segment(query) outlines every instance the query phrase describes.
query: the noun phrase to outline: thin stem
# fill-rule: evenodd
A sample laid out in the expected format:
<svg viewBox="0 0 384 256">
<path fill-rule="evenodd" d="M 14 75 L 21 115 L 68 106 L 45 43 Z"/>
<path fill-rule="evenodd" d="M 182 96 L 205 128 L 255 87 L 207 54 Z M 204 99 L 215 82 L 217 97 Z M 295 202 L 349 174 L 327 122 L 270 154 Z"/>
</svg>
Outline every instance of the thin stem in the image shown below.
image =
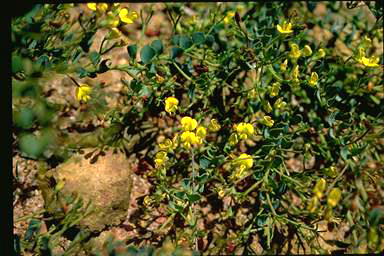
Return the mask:
<svg viewBox="0 0 384 256">
<path fill-rule="evenodd" d="M 329 193 L 331 189 L 332 189 L 339 179 L 341 179 L 341 178 L 346 170 L 348 169 L 348 165 L 347 163 L 339 175 L 332 183 L 328 188 L 327 192 L 325 193 L 327 194 Z"/>
<path fill-rule="evenodd" d="M 277 216 L 277 215 L 272 205 L 269 195 L 269 193 L 266 194 L 266 195 L 268 203 L 269 206 L 271 210 L 273 215 L 276 216 Z"/>
<path fill-rule="evenodd" d="M 181 68 L 179 68 L 177 64 L 174 62 L 173 63 L 173 64 L 178 70 L 187 80 L 191 81 L 192 79 L 181 70 Z"/>
</svg>

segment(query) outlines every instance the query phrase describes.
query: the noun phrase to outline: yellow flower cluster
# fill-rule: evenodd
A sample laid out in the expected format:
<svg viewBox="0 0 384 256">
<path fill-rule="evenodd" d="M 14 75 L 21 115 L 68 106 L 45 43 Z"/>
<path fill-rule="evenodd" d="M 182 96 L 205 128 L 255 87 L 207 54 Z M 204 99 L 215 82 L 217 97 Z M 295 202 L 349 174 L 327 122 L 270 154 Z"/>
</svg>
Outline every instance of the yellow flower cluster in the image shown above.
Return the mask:
<svg viewBox="0 0 384 256">
<path fill-rule="evenodd" d="M 183 142 L 183 146 L 188 149 L 192 147 L 193 145 L 197 145 L 202 144 L 202 143 L 206 136 L 206 128 L 202 126 L 197 127 L 199 126 L 196 120 L 190 117 L 186 116 L 181 119 L 181 123 L 183 131 L 181 135 L 181 141 Z M 196 133 L 192 132 L 196 129 Z"/>
<path fill-rule="evenodd" d="M 309 45 L 305 45 L 302 51 L 300 50 L 298 45 L 294 43 L 293 43 L 289 46 L 291 46 L 291 50 L 289 54 L 289 56 L 293 59 L 298 59 L 302 54 L 303 52 L 304 56 L 308 56 L 307 57 L 312 55 L 312 50 L 310 46 Z"/>
<path fill-rule="evenodd" d="M 131 11 L 126 8 L 124 8 L 120 10 L 119 15 L 121 21 L 125 23 L 130 24 L 134 23 L 134 22 L 138 17 L 138 15 L 136 11 Z"/>
<path fill-rule="evenodd" d="M 168 97 L 167 99 L 166 97 L 165 104 L 165 111 L 171 114 L 171 113 L 175 113 L 178 108 L 178 106 L 179 102 L 177 98 L 172 97 Z"/>
<path fill-rule="evenodd" d="M 269 127 L 272 127 L 274 123 L 274 119 L 273 121 L 272 118 L 269 116 L 264 116 L 263 118 L 263 122 L 262 120 L 263 124 L 264 124 Z"/>
<path fill-rule="evenodd" d="M 246 139 L 254 133 L 254 128 L 252 124 L 250 123 L 240 122 L 242 123 L 236 124 L 235 123 L 234 128 L 238 134 L 240 139 Z"/>
<path fill-rule="evenodd" d="M 272 97 L 274 97 L 278 95 L 280 88 L 280 83 L 276 82 L 272 84 L 270 95 Z"/>
<path fill-rule="evenodd" d="M 91 98 L 90 95 L 92 91 L 92 88 L 89 86 L 85 84 L 80 84 L 80 86 L 76 87 L 76 97 L 78 101 L 86 102 Z"/>
<path fill-rule="evenodd" d="M 87 3 L 87 7 L 92 10 L 95 11 L 100 11 L 104 12 L 107 11 L 108 7 L 109 7 L 107 3 Z"/>
</svg>

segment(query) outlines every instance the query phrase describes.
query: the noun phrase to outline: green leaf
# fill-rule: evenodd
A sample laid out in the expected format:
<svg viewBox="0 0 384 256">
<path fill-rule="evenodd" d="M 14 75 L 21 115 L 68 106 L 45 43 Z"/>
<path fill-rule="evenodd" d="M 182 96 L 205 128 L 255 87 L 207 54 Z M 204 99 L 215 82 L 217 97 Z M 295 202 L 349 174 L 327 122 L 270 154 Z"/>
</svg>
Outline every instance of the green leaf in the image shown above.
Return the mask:
<svg viewBox="0 0 384 256">
<path fill-rule="evenodd" d="M 213 45 L 214 41 L 214 37 L 211 35 L 207 35 L 205 39 L 205 42 L 207 46 L 211 47 Z"/>
<path fill-rule="evenodd" d="M 91 52 L 89 56 L 94 66 L 97 66 L 100 61 L 100 57 L 101 57 L 99 53 L 95 52 Z"/>
<path fill-rule="evenodd" d="M 184 199 L 185 197 L 185 192 L 176 192 L 175 195 L 177 197 L 180 199 Z"/>
<path fill-rule="evenodd" d="M 156 54 L 156 51 L 151 47 L 147 45 L 145 45 L 142 49 L 140 54 L 141 58 L 141 60 L 144 64 L 148 64 L 152 62 L 151 61 Z"/>
<path fill-rule="evenodd" d="M 375 104 L 380 105 L 380 99 L 379 99 L 373 95 L 370 95 L 371 100 L 372 100 Z"/>
<path fill-rule="evenodd" d="M 127 50 L 129 55 L 131 59 L 135 60 L 136 59 L 137 49 L 137 44 L 133 44 L 135 45 L 131 45 L 127 46 Z"/>
<path fill-rule="evenodd" d="M 154 63 L 152 63 L 150 67 L 149 72 L 151 74 L 156 74 L 156 67 Z"/>
<path fill-rule="evenodd" d="M 200 200 L 201 196 L 198 194 L 188 194 L 187 196 L 189 201 L 192 203 L 197 201 Z"/>
<path fill-rule="evenodd" d="M 175 59 L 177 57 L 181 56 L 182 52 L 183 54 L 183 49 L 176 47 L 175 47 L 171 49 L 171 51 L 170 55 L 171 59 Z"/>
<path fill-rule="evenodd" d="M 187 178 L 186 178 L 182 180 L 182 186 L 184 190 L 188 191 L 190 188 L 190 180 Z"/>
<path fill-rule="evenodd" d="M 191 47 L 192 45 L 192 41 L 190 37 L 188 36 L 181 36 L 180 39 L 180 47 L 183 49 L 187 49 Z"/>
<path fill-rule="evenodd" d="M 17 73 L 23 70 L 23 66 L 22 62 L 23 60 L 21 56 L 17 55 L 13 55 L 12 58 L 12 73 Z"/>
<path fill-rule="evenodd" d="M 137 93 L 142 89 L 143 85 L 140 81 L 134 80 L 132 80 L 130 84 L 130 88 L 136 93 Z"/>
<path fill-rule="evenodd" d="M 15 114 L 15 123 L 20 127 L 24 129 L 28 129 L 32 127 L 34 119 L 35 119 L 35 115 L 32 109 L 27 107 L 22 107 L 19 112 Z"/>
<path fill-rule="evenodd" d="M 205 38 L 204 33 L 200 32 L 196 32 L 192 34 L 192 39 L 193 43 L 197 45 L 202 44 L 205 42 Z"/>
<path fill-rule="evenodd" d="M 37 158 L 42 154 L 45 149 L 45 144 L 43 140 L 38 138 L 34 135 L 30 134 L 26 135 L 24 135 L 24 136 L 20 138 L 20 149 L 29 156 L 33 158 Z"/>
<path fill-rule="evenodd" d="M 178 46 L 180 41 L 180 36 L 178 35 L 174 35 L 171 40 L 171 44 L 175 46 Z"/>
<path fill-rule="evenodd" d="M 156 51 L 156 54 L 161 54 L 163 51 L 163 45 L 161 41 L 160 40 L 156 40 L 152 42 L 150 46 Z"/>
<path fill-rule="evenodd" d="M 199 161 L 200 168 L 205 169 L 209 166 L 210 162 L 210 160 L 204 157 L 201 157 Z"/>
<path fill-rule="evenodd" d="M 340 152 L 341 155 L 344 160 L 347 160 L 350 153 L 348 149 L 348 147 L 343 147 Z"/>
</svg>

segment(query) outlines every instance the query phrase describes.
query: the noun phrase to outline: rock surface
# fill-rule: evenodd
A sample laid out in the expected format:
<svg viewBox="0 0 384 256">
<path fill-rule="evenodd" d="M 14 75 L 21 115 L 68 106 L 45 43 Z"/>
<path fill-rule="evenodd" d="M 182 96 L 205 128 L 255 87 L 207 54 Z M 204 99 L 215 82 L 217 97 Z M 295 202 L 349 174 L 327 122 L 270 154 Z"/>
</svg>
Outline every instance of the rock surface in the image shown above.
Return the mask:
<svg viewBox="0 0 384 256">
<path fill-rule="evenodd" d="M 131 178 L 131 161 L 122 153 L 115 153 L 111 150 L 99 155 L 96 162 L 90 158 L 85 157 L 90 151 L 83 154 L 76 154 L 67 161 L 50 171 L 57 183 L 64 180 L 64 188 L 59 192 L 63 198 L 71 194 L 81 196 L 85 206 L 91 200 L 95 211 L 80 221 L 80 226 L 94 232 L 99 232 L 108 226 L 118 225 L 126 219 L 128 207 L 130 202 L 130 195 L 132 183 Z"/>
</svg>

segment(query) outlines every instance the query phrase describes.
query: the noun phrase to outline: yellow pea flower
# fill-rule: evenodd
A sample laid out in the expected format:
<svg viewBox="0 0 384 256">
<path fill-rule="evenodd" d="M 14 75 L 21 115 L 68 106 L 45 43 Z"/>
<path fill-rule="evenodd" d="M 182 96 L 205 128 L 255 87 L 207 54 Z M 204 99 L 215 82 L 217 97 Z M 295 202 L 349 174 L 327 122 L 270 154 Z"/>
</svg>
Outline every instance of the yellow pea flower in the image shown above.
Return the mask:
<svg viewBox="0 0 384 256">
<path fill-rule="evenodd" d="M 166 97 L 165 104 L 165 111 L 171 114 L 172 113 L 176 112 L 176 111 L 178 108 L 178 104 L 179 102 L 177 98 L 173 97 L 168 97 L 167 99 Z"/>
<path fill-rule="evenodd" d="M 181 119 L 181 124 L 184 131 L 190 131 L 194 130 L 197 126 L 197 121 L 194 119 L 190 117 L 186 116 Z"/>
<path fill-rule="evenodd" d="M 325 57 L 326 54 L 324 49 L 320 48 L 318 51 L 318 57 L 321 58 Z"/>
<path fill-rule="evenodd" d="M 111 29 L 109 33 L 109 39 L 114 39 L 118 38 L 122 36 L 122 33 L 115 27 L 111 28 Z"/>
<path fill-rule="evenodd" d="M 172 148 L 175 149 L 178 147 L 179 143 L 179 137 L 177 133 L 173 138 L 172 141 L 172 146 L 173 144 Z"/>
<path fill-rule="evenodd" d="M 246 139 L 251 135 L 254 133 L 254 128 L 252 124 L 248 123 L 239 123 L 234 127 L 237 132 L 240 136 L 240 139 Z"/>
<path fill-rule="evenodd" d="M 363 57 L 361 58 L 360 63 L 367 67 L 377 67 L 379 66 L 378 62 L 379 64 L 379 57 L 377 56 L 373 56 L 369 58 Z"/>
<path fill-rule="evenodd" d="M 330 192 L 328 196 L 327 204 L 332 208 L 336 206 L 341 198 L 341 190 L 338 188 L 333 188 Z"/>
<path fill-rule="evenodd" d="M 318 78 L 318 74 L 316 72 L 312 72 L 311 75 L 309 82 L 309 85 L 314 86 L 317 84 Z"/>
<path fill-rule="evenodd" d="M 81 101 L 86 102 L 90 99 L 90 95 L 92 91 L 92 88 L 89 86 L 85 84 L 80 84 L 80 86 L 76 87 L 76 97 L 78 101 Z"/>
<path fill-rule="evenodd" d="M 172 141 L 169 139 L 165 139 L 164 142 L 159 144 L 159 148 L 162 150 L 168 151 L 172 149 L 173 145 L 172 146 Z"/>
<path fill-rule="evenodd" d="M 292 24 L 289 22 L 288 24 L 285 20 L 282 25 L 281 27 L 279 23 L 277 26 L 276 25 L 278 32 L 280 32 L 282 34 L 288 34 L 293 32 L 292 28 Z"/>
<path fill-rule="evenodd" d="M 95 11 L 97 10 L 97 4 L 95 3 L 87 3 L 87 7 L 92 10 Z"/>
<path fill-rule="evenodd" d="M 249 169 L 250 168 L 253 166 L 253 160 L 251 156 L 245 153 L 242 153 L 237 160 L 240 165 L 244 165 L 245 167 Z"/>
<path fill-rule="evenodd" d="M 314 188 L 313 192 L 314 192 L 316 197 L 319 199 L 321 199 L 323 195 L 323 193 L 326 187 L 326 180 L 324 178 L 320 178 L 317 182 Z"/>
<path fill-rule="evenodd" d="M 119 19 L 115 17 L 115 15 L 110 11 L 107 13 L 108 17 L 108 23 L 111 27 L 116 28 L 119 24 Z"/>
<path fill-rule="evenodd" d="M 232 17 L 236 16 L 235 15 L 235 12 L 233 11 L 229 11 L 223 21 L 224 21 L 225 24 L 227 24 L 231 21 Z"/>
<path fill-rule="evenodd" d="M 182 133 L 181 138 L 182 142 L 184 142 L 184 147 L 188 149 L 192 147 L 191 146 L 195 144 L 199 144 L 199 140 L 195 133 L 188 131 L 186 131 Z"/>
<path fill-rule="evenodd" d="M 136 11 L 129 11 L 128 9 L 124 8 L 120 10 L 119 15 L 121 21 L 125 23 L 130 24 L 134 23 L 134 22 L 138 17 L 138 15 Z"/>
<path fill-rule="evenodd" d="M 263 109 L 268 113 L 270 113 L 272 110 L 272 108 L 269 102 L 267 101 L 266 101 L 261 105 L 263 105 Z"/>
<path fill-rule="evenodd" d="M 232 146 L 236 145 L 239 141 L 238 135 L 236 133 L 232 133 L 229 138 L 228 141 L 231 146 Z"/>
<path fill-rule="evenodd" d="M 162 167 L 164 166 L 166 161 L 168 160 L 167 153 L 165 151 L 161 151 L 157 153 L 156 152 L 155 159 L 155 167 L 158 168 Z"/>
<path fill-rule="evenodd" d="M 299 82 L 299 67 L 300 66 L 296 65 L 293 70 L 292 74 L 292 78 L 294 82 Z"/>
<path fill-rule="evenodd" d="M 206 128 L 202 126 L 198 126 L 200 127 L 197 127 L 196 134 L 199 138 L 204 139 L 205 139 L 206 135 L 207 131 L 206 133 Z"/>
<path fill-rule="evenodd" d="M 283 101 L 283 97 L 279 97 L 281 98 L 278 98 L 274 104 L 274 107 L 277 109 L 283 108 L 286 104 L 287 103 Z"/>
<path fill-rule="evenodd" d="M 269 127 L 272 127 L 274 123 L 274 119 L 273 121 L 272 118 L 269 116 L 264 116 L 263 121 L 264 124 Z"/>
<path fill-rule="evenodd" d="M 221 128 L 221 127 L 217 121 L 216 119 L 211 119 L 210 124 L 208 126 L 208 130 L 212 132 L 216 132 L 220 130 Z"/>
<path fill-rule="evenodd" d="M 317 197 L 315 196 L 313 197 L 312 197 L 307 207 L 307 210 L 311 212 L 312 213 L 314 213 L 317 208 L 317 207 L 319 203 L 319 201 Z"/>
<path fill-rule="evenodd" d="M 280 83 L 276 82 L 274 83 L 273 83 L 270 94 L 271 97 L 274 97 L 278 95 L 280 88 Z"/>
<path fill-rule="evenodd" d="M 104 12 L 107 11 L 108 7 L 108 4 L 104 3 L 99 3 L 101 4 L 97 4 L 97 9 L 98 9 Z"/>
<path fill-rule="evenodd" d="M 310 46 L 309 45 L 305 45 L 303 51 L 304 55 L 307 56 L 311 56 L 312 54 L 312 50 Z"/>
<path fill-rule="evenodd" d="M 301 51 L 299 50 L 299 46 L 297 44 L 293 43 L 291 45 L 291 50 L 289 54 L 290 57 L 294 59 L 298 59 L 301 55 Z"/>
<path fill-rule="evenodd" d="M 288 59 L 286 59 L 280 66 L 280 70 L 282 71 L 286 71 L 288 62 Z"/>
</svg>

